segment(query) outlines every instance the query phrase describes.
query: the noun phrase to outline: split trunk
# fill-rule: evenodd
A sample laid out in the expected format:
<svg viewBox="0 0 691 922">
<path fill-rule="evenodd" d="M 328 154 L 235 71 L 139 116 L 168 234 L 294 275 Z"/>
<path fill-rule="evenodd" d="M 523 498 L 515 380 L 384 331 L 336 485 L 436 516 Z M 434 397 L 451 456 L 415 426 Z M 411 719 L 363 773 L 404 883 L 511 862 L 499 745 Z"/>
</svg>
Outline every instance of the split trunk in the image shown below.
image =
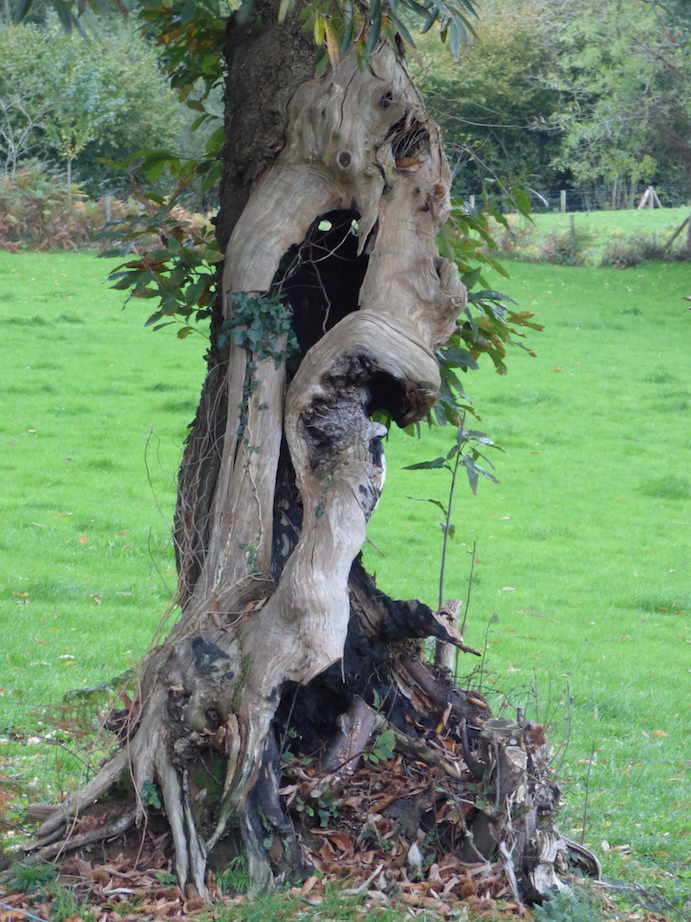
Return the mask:
<svg viewBox="0 0 691 922">
<path fill-rule="evenodd" d="M 294 795 L 300 785 L 343 806 L 363 752 L 383 738 L 373 762 L 423 766 L 431 775 L 422 806 L 412 797 L 416 821 L 399 828 L 410 844 L 434 828 L 444 849 L 470 862 L 499 859 L 516 896 L 544 890 L 566 866 L 568 848 L 551 826 L 558 792 L 549 778 L 544 738 L 529 723 L 493 720 L 482 697 L 453 687 L 448 671 L 424 664 L 419 640 L 428 636 L 467 652 L 451 610 L 435 612 L 419 602 L 395 601 L 379 592 L 358 561 L 367 526 L 384 482 L 381 413 L 403 426 L 423 419 L 436 399 L 440 380 L 434 352 L 450 337 L 466 297 L 455 266 L 439 256 L 434 238 L 449 212 L 449 173 L 436 130 L 397 50 L 384 41 L 364 67 L 353 50 L 322 77 L 312 78 L 313 51 L 296 23 L 279 25 L 271 5 L 258 3 L 250 24 L 230 23 L 228 37 L 227 146 L 218 233 L 226 254 L 206 381 L 181 468 L 175 532 L 181 617 L 164 643 L 151 650 L 141 669 L 133 705 L 109 719 L 120 745 L 92 782 L 45 821 L 32 845 L 39 858 L 120 835 L 163 817 L 171 830 L 178 881 L 206 894 L 208 864 L 241 838 L 255 889 L 305 873 L 314 859 L 306 815 Z M 126 779 L 130 798 L 97 830 L 87 821 L 92 807 Z M 280 759 L 289 761 L 280 797 Z M 153 808 L 150 791 L 159 791 L 162 807 Z"/>
</svg>

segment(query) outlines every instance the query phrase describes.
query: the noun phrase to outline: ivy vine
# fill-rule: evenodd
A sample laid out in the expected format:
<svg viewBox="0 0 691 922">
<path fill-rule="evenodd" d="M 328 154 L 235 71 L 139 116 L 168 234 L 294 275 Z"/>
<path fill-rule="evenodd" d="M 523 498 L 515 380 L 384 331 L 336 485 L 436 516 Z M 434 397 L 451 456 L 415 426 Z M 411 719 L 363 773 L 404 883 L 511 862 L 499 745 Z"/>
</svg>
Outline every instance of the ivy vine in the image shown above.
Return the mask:
<svg viewBox="0 0 691 922">
<path fill-rule="evenodd" d="M 219 347 L 224 347 L 231 341 L 236 345 L 247 349 L 258 359 L 272 358 L 277 366 L 283 361 L 298 351 L 298 343 L 292 326 L 293 314 L 292 306 L 288 302 L 283 300 L 278 292 L 263 294 L 240 292 L 231 296 L 232 315 L 223 321 L 221 333 L 218 340 Z M 285 347 L 279 344 L 284 336 L 287 338 Z"/>
</svg>

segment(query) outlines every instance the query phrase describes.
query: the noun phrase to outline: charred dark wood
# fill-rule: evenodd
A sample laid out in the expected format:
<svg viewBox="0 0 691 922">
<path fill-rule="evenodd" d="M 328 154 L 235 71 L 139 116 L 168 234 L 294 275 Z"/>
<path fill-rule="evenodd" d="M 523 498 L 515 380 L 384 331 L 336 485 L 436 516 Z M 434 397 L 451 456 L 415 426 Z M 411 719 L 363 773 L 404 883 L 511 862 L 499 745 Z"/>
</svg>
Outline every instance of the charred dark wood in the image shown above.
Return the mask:
<svg viewBox="0 0 691 922">
<path fill-rule="evenodd" d="M 248 797 L 244 812 L 242 832 L 253 891 L 258 892 L 270 886 L 271 882 L 267 874 L 276 882 L 301 880 L 313 871 L 313 867 L 300 846 L 292 823 L 284 811 L 279 792 L 280 766 L 280 753 L 273 734 L 268 734 L 257 780 Z"/>
</svg>

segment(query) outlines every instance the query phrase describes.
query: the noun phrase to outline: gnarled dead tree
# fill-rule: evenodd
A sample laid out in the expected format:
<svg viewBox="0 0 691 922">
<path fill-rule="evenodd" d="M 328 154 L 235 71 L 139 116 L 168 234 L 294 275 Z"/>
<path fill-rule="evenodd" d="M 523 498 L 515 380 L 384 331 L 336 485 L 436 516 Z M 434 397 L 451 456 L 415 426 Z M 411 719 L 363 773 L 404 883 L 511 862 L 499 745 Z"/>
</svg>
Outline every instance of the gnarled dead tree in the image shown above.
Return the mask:
<svg viewBox="0 0 691 922">
<path fill-rule="evenodd" d="M 454 264 L 440 257 L 434 240 L 449 211 L 449 174 L 436 125 L 432 122 L 397 50 L 384 41 L 364 68 L 353 51 L 323 77 L 308 79 L 304 39 L 295 24 L 253 31 L 252 23 L 230 28 L 229 149 L 219 233 L 227 248 L 209 372 L 181 472 L 176 529 L 181 617 L 164 643 L 150 651 L 141 671 L 136 698 L 128 712 L 110 719 L 121 745 L 91 783 L 46 819 L 31 846 L 39 857 L 120 835 L 152 812 L 145 793 L 157 785 L 173 838 L 178 881 L 206 893 L 208 862 L 221 841 L 240 830 L 255 887 L 266 887 L 277 877 L 303 874 L 311 858 L 279 796 L 278 741 L 291 736 L 293 753 L 321 755 L 320 783 L 342 793 L 367 746 L 386 720 L 400 758 L 431 767 L 448 802 L 457 802 L 446 845 L 471 861 L 499 855 L 517 895 L 551 886 L 566 866 L 567 848 L 550 823 L 558 793 L 549 780 L 543 741 L 530 725 L 494 726 L 484 699 L 453 687 L 447 675 L 424 664 L 418 640 L 430 636 L 468 651 L 449 613 L 432 611 L 420 602 L 397 602 L 380 593 L 357 561 L 384 480 L 383 427 L 371 417 L 380 410 L 401 426 L 423 419 L 437 398 L 440 379 L 434 351 L 449 338 L 466 298 Z M 237 114 L 237 96 L 257 79 L 258 60 L 277 69 L 272 109 Z M 89 811 L 124 779 L 131 778 L 129 803 L 96 831 L 88 825 Z M 473 806 L 478 783 L 493 791 L 490 807 Z M 217 787 L 199 780 L 200 769 L 219 781 Z M 284 304 L 292 308 L 292 333 L 286 329 Z"/>
</svg>

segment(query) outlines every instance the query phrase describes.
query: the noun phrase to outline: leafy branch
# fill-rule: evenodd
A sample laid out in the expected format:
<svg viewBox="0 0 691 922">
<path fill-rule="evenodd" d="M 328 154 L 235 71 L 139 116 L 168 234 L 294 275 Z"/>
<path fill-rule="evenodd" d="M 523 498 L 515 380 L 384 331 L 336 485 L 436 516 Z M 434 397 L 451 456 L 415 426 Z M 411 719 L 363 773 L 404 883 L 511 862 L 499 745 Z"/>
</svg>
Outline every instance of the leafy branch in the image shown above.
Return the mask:
<svg viewBox="0 0 691 922">
<path fill-rule="evenodd" d="M 458 319 L 456 328 L 447 342 L 437 353 L 441 376 L 440 399 L 433 409 L 429 422 L 460 424 L 465 413 L 473 412 L 470 400 L 457 373 L 477 369 L 480 355 L 488 355 L 498 373 L 506 375 L 505 359 L 508 345 L 518 346 L 535 356 L 523 341 L 527 327 L 540 332 L 544 328 L 532 319 L 534 315 L 530 312 L 513 310 L 517 303 L 507 295 L 490 287 L 483 274 L 489 268 L 507 279 L 508 273 L 493 254 L 499 248 L 490 230 L 490 220 L 508 228 L 507 218 L 499 209 L 499 197 L 488 197 L 483 212 L 472 211 L 462 200 L 457 200 L 451 217 L 438 236 L 440 254 L 456 262 L 468 294 L 467 304 Z M 499 196 L 507 196 L 521 214 L 529 216 L 530 204 L 525 192 L 515 187 L 507 189 L 499 183 Z"/>
<path fill-rule="evenodd" d="M 197 228 L 168 206 L 149 215 L 145 212 L 128 216 L 107 234 L 119 240 L 120 245 L 101 254 L 103 257 L 130 256 L 125 262 L 117 266 L 108 276 L 113 288 L 129 292 L 128 298 L 153 299 L 159 303 L 144 325 L 158 329 L 177 323 L 183 324 L 177 335 L 182 339 L 196 329 L 189 324 L 210 318 L 216 285 L 215 265 L 221 257 L 212 226 L 205 224 Z"/>
<path fill-rule="evenodd" d="M 299 11 L 299 18 L 303 20 L 305 31 L 312 33 L 316 47 L 323 49 L 317 60 L 316 71 L 322 70 L 329 62 L 335 67 L 349 48 L 354 45 L 363 63 L 368 60 L 384 37 L 395 45 L 398 38 L 413 51 L 416 42 L 411 33 L 412 21 L 417 19 L 422 35 L 437 25 L 442 43 L 447 41 L 454 57 L 458 59 L 462 46 L 468 42 L 468 33 L 474 34 L 473 19 L 477 17 L 475 0 L 386 0 L 372 0 L 367 4 L 353 0 L 313 0 Z M 280 0 L 278 21 L 282 21 L 298 7 L 298 0 Z M 244 0 L 239 15 L 249 18 L 255 0 Z"/>
<path fill-rule="evenodd" d="M 452 473 L 447 504 L 435 499 L 428 498 L 416 501 L 432 503 L 441 509 L 445 519 L 440 523 L 443 534 L 443 541 L 439 588 L 439 609 L 444 605 L 444 588 L 448 543 L 455 535 L 456 529 L 451 520 L 453 503 L 458 474 L 462 464 L 465 469 L 472 492 L 476 495 L 480 475 L 495 483 L 500 483 L 493 473 L 494 466 L 480 448 L 492 448 L 502 451 L 504 450 L 488 438 L 486 434 L 475 430 L 466 430 L 463 419 L 457 429 L 455 443 L 446 456 L 440 456 L 431 461 L 426 461 L 407 466 L 403 470 L 427 470 L 444 469 Z M 483 466 L 477 463 L 480 458 L 488 467 Z"/>
</svg>

